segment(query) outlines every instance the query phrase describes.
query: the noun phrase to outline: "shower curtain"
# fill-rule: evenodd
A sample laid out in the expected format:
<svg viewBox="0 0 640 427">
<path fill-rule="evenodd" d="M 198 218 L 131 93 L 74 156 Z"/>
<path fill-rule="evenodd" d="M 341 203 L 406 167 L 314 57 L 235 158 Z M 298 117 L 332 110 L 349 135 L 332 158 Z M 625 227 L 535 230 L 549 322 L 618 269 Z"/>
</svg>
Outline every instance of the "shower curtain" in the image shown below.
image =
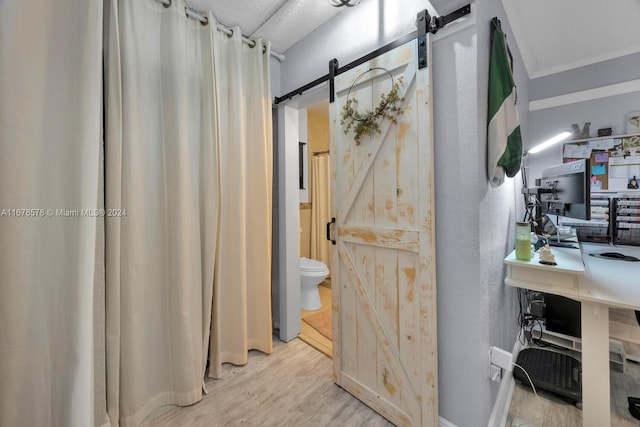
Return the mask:
<svg viewBox="0 0 640 427">
<path fill-rule="evenodd" d="M 269 46 L 256 39 L 253 47 L 242 42 L 240 29 L 235 27 L 231 38 L 220 32 L 214 33 L 214 51 L 219 110 L 221 147 L 220 165 L 221 177 L 220 220 L 214 287 L 214 297 L 209 376 L 220 377 L 222 363 L 228 362 L 239 365 L 247 363 L 247 350 L 256 349 L 269 354 L 272 350 L 271 331 L 271 255 L 272 129 L 269 65 Z"/>
<path fill-rule="evenodd" d="M 213 68 L 212 31 L 195 20 L 185 18 L 183 1 L 175 1 L 170 9 L 153 0 L 110 1 L 107 51 L 106 168 L 106 203 L 113 215 L 106 218 L 107 338 L 107 392 L 108 412 L 112 425 L 138 426 L 151 411 L 166 404 L 188 405 L 201 400 L 209 334 L 218 212 L 218 123 Z"/>
<path fill-rule="evenodd" d="M 104 396 L 94 395 L 95 377 L 103 378 L 100 371 L 102 355 L 94 354 L 94 325 L 100 315 L 94 311 L 94 296 L 101 292 L 100 275 L 96 269 L 96 248 L 99 244 L 96 211 L 99 194 L 99 153 L 101 142 L 102 2 L 79 0 L 22 0 L 0 2 L 0 426 L 83 427 L 101 424 L 104 419 L 94 419 L 94 412 L 104 415 Z"/>
<path fill-rule="evenodd" d="M 209 12 L 207 25 L 186 17 L 184 0 L 174 0 L 168 9 L 156 0 L 123 0 L 109 2 L 107 70 L 106 200 L 114 215 L 107 218 L 106 240 L 107 314 L 107 371 L 108 411 L 112 425 L 137 426 L 154 409 L 167 404 L 188 405 L 201 399 L 208 354 L 211 375 L 218 376 L 222 362 L 245 363 L 248 348 L 271 352 L 270 274 L 271 146 L 268 47 L 257 40 L 253 48 L 243 44 L 237 27 L 230 38 L 217 30 L 213 15 Z"/>
<path fill-rule="evenodd" d="M 312 176 L 311 197 L 312 201 L 311 224 L 311 250 L 310 254 L 311 258 L 321 261 L 331 268 L 331 244 L 326 238 L 326 224 L 331 221 L 330 199 L 330 158 L 329 154 L 319 154 L 312 157 Z"/>
</svg>

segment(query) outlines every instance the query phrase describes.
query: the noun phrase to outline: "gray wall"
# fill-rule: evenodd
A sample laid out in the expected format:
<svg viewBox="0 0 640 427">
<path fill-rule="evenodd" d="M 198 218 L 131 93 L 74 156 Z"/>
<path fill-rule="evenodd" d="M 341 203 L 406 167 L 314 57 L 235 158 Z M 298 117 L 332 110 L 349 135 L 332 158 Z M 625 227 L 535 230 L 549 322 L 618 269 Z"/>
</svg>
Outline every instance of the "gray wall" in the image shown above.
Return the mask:
<svg viewBox="0 0 640 427">
<path fill-rule="evenodd" d="M 516 339 L 515 309 L 516 303 L 513 290 L 505 289 L 502 260 L 513 247 L 512 230 L 516 207 L 516 180 L 511 180 L 497 189 L 488 189 L 486 167 L 486 107 L 489 19 L 496 15 L 501 17 L 506 31 L 508 26 L 499 0 L 481 0 L 482 11 L 477 10 L 476 3 L 472 3 L 472 16 L 439 32 L 433 39 L 434 114 L 436 198 L 436 222 L 439 384 L 439 410 L 442 417 L 459 426 L 486 425 L 497 393 L 497 384 L 489 381 L 488 349 L 490 345 L 497 345 L 510 351 Z M 415 16 L 418 11 L 429 7 L 426 1 L 365 0 L 357 7 L 346 10 L 285 52 L 287 58 L 281 69 L 281 95 L 327 73 L 329 59 L 336 57 L 342 65 L 383 45 L 415 30 Z M 516 78 L 521 87 L 519 94 L 520 106 L 527 106 L 526 78 L 515 42 L 511 37 L 511 46 L 516 56 Z M 445 14 L 467 2 L 435 1 L 440 13 Z"/>
<path fill-rule="evenodd" d="M 489 313 L 487 284 L 483 282 L 480 254 L 479 181 L 485 179 L 484 168 L 480 168 L 477 160 L 480 155 L 478 121 L 477 37 L 475 25 L 433 43 L 436 212 L 437 297 L 438 305 L 439 407 L 440 415 L 458 426 L 478 426 L 486 424 L 496 394 L 488 380 L 489 316 L 501 313 Z M 499 259 L 503 254 L 495 254 Z"/>
<path fill-rule="evenodd" d="M 478 188 L 479 201 L 481 282 L 486 286 L 486 304 L 489 314 L 486 340 L 489 344 L 511 351 L 514 345 L 519 329 L 516 322 L 518 312 L 517 291 L 503 284 L 506 273 L 503 259 L 514 248 L 515 220 L 521 220 L 524 212 L 523 201 L 520 191 L 522 185 L 519 174 L 513 179 L 509 179 L 501 186 L 495 189 L 489 186 L 486 176 L 487 140 L 487 113 L 488 75 L 490 40 L 490 20 L 497 16 L 501 21 L 513 58 L 514 77 L 517 89 L 522 137 L 525 145 L 528 138 L 528 76 L 512 31 L 500 1 L 484 1 L 478 11 L 478 67 L 479 107 L 478 120 L 480 154 L 477 158 L 478 166 L 481 170 Z M 497 390 L 497 383 L 490 383 L 493 392 Z"/>
<path fill-rule="evenodd" d="M 281 81 L 281 63 L 276 59 L 274 57 L 270 57 L 270 81 L 272 97 L 279 95 L 281 92 L 280 79 Z"/>
</svg>

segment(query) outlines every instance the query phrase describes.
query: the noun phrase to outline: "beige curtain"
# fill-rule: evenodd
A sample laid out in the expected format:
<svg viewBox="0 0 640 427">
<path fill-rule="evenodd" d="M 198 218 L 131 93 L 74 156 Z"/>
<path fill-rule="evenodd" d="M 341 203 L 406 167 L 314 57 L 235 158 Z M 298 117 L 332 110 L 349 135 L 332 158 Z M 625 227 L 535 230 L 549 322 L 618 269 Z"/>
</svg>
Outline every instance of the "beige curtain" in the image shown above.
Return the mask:
<svg viewBox="0 0 640 427">
<path fill-rule="evenodd" d="M 311 258 L 322 262 L 331 268 L 331 243 L 326 238 L 326 224 L 331 221 L 330 198 L 330 158 L 329 154 L 319 154 L 312 157 L 312 174 L 311 198 L 312 202 L 311 223 Z"/>
<path fill-rule="evenodd" d="M 87 427 L 105 420 L 99 416 L 94 422 L 94 411 L 104 414 L 104 398 L 94 403 L 95 376 L 101 376 L 94 352 L 94 298 L 98 299 L 101 277 L 96 268 L 100 263 L 96 256 L 98 207 L 102 74 L 102 29 L 103 7 L 102 1 L 0 0 L 0 426 Z"/>
<path fill-rule="evenodd" d="M 169 8 L 154 0 L 123 0 L 110 2 L 107 52 L 106 204 L 113 214 L 107 217 L 106 229 L 107 399 L 109 416 L 113 426 L 138 426 L 151 411 L 166 404 L 188 405 L 201 400 L 210 330 L 216 238 L 218 219 L 218 112 L 214 86 L 213 39 L 217 34 L 212 14 L 207 27 L 185 16 L 184 0 L 174 0 Z"/>
<path fill-rule="evenodd" d="M 219 234 L 215 273 L 213 314 L 210 349 L 210 377 L 220 377 L 222 363 L 246 364 L 248 350 L 255 349 L 268 353 L 272 352 L 271 301 L 271 209 L 272 155 L 271 104 L 269 70 L 269 46 L 256 39 L 254 48 L 242 42 L 240 28 L 233 28 L 233 37 L 220 33 L 214 34 L 214 52 L 219 108 L 221 146 L 220 155 L 221 185 Z"/>
</svg>

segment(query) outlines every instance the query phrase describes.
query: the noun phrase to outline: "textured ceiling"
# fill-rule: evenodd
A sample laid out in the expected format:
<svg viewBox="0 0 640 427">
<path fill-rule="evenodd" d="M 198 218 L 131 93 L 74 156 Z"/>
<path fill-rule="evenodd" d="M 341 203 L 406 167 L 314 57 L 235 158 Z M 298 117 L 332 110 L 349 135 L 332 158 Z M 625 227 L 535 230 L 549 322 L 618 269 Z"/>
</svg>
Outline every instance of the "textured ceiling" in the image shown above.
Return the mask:
<svg viewBox="0 0 640 427">
<path fill-rule="evenodd" d="M 520 49 L 530 78 L 535 78 L 633 53 L 640 52 L 640 0 L 619 0 L 607 2 L 600 0 L 502 0 L 515 39 Z M 239 26 L 245 36 L 261 37 L 272 42 L 272 49 L 278 52 L 284 52 L 298 41 L 339 13 L 348 13 L 356 8 L 332 8 L 326 0 L 185 0 L 189 5 L 198 11 L 211 10 L 218 21 L 227 26 Z M 438 10 L 451 11 L 469 2 L 469 0 L 432 0 L 431 4 Z M 361 0 L 365 2 L 377 0 Z"/>
<path fill-rule="evenodd" d="M 507 16 L 527 69 L 530 79 L 607 60 L 633 53 L 640 52 L 640 0 L 618 0 L 605 2 L 601 0 L 538 0 L 534 1 L 516 0 L 502 0 Z"/>
<path fill-rule="evenodd" d="M 326 0 L 186 0 L 187 4 L 199 11 L 212 10 L 215 17 L 222 24 L 228 26 L 239 26 L 244 35 L 252 37 L 262 37 L 271 42 L 273 51 L 283 52 L 316 28 L 331 19 L 345 8 L 336 8 L 329 5 Z"/>
</svg>

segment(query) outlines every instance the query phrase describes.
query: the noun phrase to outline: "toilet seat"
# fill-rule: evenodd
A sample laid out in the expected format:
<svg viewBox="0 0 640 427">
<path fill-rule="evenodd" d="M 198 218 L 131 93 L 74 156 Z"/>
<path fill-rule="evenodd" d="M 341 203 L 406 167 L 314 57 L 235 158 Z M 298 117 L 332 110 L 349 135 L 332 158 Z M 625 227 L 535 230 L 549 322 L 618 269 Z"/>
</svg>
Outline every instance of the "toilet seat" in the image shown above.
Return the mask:
<svg viewBox="0 0 640 427">
<path fill-rule="evenodd" d="M 328 267 L 323 263 L 319 261 L 306 258 L 302 257 L 300 260 L 300 270 L 312 273 L 318 273 L 327 271 Z"/>
</svg>

